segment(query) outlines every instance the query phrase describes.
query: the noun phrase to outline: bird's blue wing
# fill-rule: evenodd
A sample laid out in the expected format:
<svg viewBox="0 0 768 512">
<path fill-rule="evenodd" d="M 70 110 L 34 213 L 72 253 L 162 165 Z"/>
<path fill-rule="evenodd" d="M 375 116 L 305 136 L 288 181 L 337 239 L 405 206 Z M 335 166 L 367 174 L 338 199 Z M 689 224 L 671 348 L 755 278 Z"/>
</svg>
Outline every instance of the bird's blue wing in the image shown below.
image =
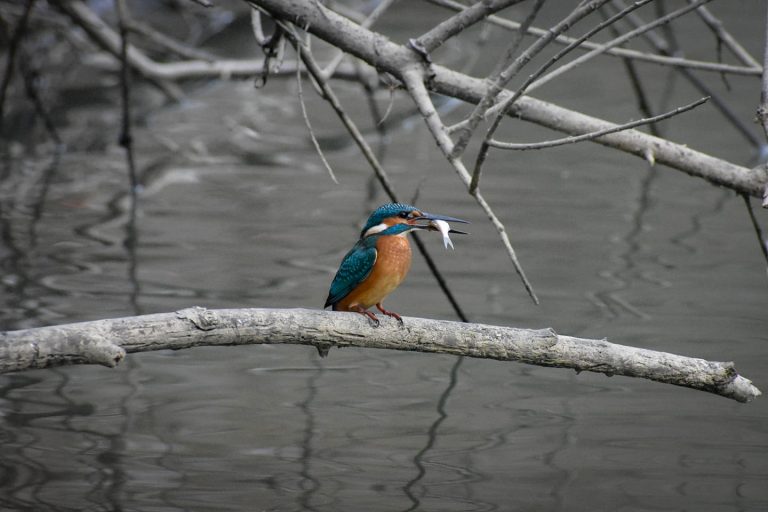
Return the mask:
<svg viewBox="0 0 768 512">
<path fill-rule="evenodd" d="M 336 274 L 332 282 L 324 308 L 341 301 L 346 296 L 371 273 L 377 257 L 377 253 L 374 240 L 369 240 L 374 237 L 369 237 L 369 239 L 360 240 L 344 257 Z"/>
</svg>

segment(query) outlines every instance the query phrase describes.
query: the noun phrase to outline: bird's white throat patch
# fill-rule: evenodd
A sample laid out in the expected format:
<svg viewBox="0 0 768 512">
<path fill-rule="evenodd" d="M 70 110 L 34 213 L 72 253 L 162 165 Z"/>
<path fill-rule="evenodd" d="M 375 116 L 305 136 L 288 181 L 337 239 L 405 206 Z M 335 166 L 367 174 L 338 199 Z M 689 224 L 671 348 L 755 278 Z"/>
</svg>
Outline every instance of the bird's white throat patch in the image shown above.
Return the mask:
<svg viewBox="0 0 768 512">
<path fill-rule="evenodd" d="M 387 229 L 389 226 L 383 223 L 370 227 L 364 234 L 364 238 L 374 234 L 379 233 Z"/>
</svg>

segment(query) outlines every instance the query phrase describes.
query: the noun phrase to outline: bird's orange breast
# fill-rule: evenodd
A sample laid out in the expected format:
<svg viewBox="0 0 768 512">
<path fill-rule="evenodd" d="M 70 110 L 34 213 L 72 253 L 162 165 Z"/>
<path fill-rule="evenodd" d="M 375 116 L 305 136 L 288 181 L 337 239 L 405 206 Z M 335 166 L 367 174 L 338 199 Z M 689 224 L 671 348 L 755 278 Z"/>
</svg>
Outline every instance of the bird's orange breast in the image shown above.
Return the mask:
<svg viewBox="0 0 768 512">
<path fill-rule="evenodd" d="M 343 311 L 357 305 L 366 309 L 381 302 L 388 295 L 397 288 L 406 276 L 410 268 L 412 254 L 409 242 L 405 236 L 397 235 L 393 236 L 383 236 L 379 238 L 376 245 L 377 253 L 377 258 L 370 275 L 336 305 L 335 309 Z"/>
</svg>

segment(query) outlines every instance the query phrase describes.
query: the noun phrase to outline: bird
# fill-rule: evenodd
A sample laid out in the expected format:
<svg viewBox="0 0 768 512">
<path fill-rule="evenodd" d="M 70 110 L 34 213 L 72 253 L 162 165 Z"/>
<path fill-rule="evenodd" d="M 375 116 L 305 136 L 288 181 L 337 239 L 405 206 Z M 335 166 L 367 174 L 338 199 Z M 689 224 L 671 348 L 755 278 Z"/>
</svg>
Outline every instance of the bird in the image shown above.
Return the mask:
<svg viewBox="0 0 768 512">
<path fill-rule="evenodd" d="M 361 230 L 359 239 L 343 258 L 331 284 L 324 308 L 331 306 L 333 311 L 350 311 L 365 315 L 377 327 L 380 323 L 376 315 L 368 309 L 375 305 L 382 314 L 394 318 L 402 325 L 403 321 L 400 315 L 383 307 L 382 301 L 401 284 L 410 269 L 412 253 L 407 235 L 410 231 L 419 230 L 441 231 L 433 221 L 441 221 L 459 223 L 468 223 L 468 221 L 443 215 L 430 214 L 408 204 L 388 203 L 379 207 L 372 212 Z M 451 228 L 450 233 L 468 234 Z"/>
</svg>

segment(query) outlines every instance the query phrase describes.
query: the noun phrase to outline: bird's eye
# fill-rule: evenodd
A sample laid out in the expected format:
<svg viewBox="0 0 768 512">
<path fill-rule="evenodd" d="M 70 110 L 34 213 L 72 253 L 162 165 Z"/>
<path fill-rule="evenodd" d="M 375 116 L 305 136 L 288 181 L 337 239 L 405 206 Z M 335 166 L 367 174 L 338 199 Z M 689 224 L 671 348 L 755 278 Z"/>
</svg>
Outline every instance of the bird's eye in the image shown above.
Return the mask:
<svg viewBox="0 0 768 512">
<path fill-rule="evenodd" d="M 409 212 L 403 211 L 399 213 L 399 217 L 404 218 L 408 218 L 409 214 Z"/>
</svg>

